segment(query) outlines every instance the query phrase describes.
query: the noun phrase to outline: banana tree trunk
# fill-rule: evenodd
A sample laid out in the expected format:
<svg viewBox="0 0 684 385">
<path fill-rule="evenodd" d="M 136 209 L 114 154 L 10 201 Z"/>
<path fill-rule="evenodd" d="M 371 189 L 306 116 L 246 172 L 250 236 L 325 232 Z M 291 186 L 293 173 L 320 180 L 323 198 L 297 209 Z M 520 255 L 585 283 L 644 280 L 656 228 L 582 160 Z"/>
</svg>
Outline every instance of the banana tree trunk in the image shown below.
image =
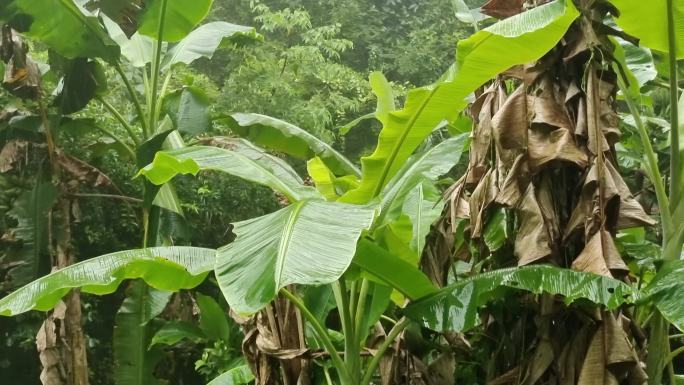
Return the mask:
<svg viewBox="0 0 684 385">
<path fill-rule="evenodd" d="M 88 368 L 86 352 L 86 342 L 81 322 L 81 306 L 80 293 L 76 289 L 66 296 L 62 302 L 51 312 L 43 323 L 36 337 L 37 346 L 42 367 L 40 378 L 42 385 L 89 385 Z M 71 201 L 65 198 L 61 198 L 58 206 L 59 230 L 55 237 L 57 241 L 54 250 L 53 269 L 60 269 L 68 266 L 76 262 L 70 245 L 71 238 L 70 223 Z"/>
</svg>

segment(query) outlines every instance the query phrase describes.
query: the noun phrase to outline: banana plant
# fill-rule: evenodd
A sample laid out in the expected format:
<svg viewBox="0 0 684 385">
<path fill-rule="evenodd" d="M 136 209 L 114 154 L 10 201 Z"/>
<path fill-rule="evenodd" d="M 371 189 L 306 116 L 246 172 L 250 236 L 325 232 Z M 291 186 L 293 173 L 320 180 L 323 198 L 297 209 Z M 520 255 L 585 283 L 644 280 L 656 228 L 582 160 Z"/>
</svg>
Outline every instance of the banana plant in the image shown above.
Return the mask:
<svg viewBox="0 0 684 385">
<path fill-rule="evenodd" d="M 83 291 L 98 294 L 108 293 L 124 279 L 140 278 L 159 290 L 176 290 L 195 286 L 212 270 L 230 307 L 238 314 L 254 314 L 280 295 L 296 306 L 314 331 L 315 341 L 327 351 L 341 385 L 370 384 L 385 352 L 413 319 L 438 330 L 465 330 L 473 325 L 477 308 L 496 296 L 498 287 L 512 287 L 533 292 L 563 295 L 569 303 L 580 298 L 612 308 L 628 303 L 656 301 L 678 282 L 678 269 L 667 270 L 643 292 L 607 277 L 544 266 L 534 266 L 482 274 L 439 291 L 417 267 L 425 242 L 425 235 L 443 205 L 434 180 L 449 170 L 459 159 L 466 143 L 465 135 L 453 138 L 423 152 L 415 152 L 428 135 L 454 120 L 466 104 L 470 93 L 495 76 L 513 66 L 536 60 L 557 44 L 579 13 L 571 1 L 554 1 L 500 22 L 459 43 L 457 65 L 436 84 L 410 91 L 403 108 L 397 110 L 387 82 L 380 74 L 371 75 L 371 84 L 378 99 L 376 118 L 383 124 L 374 153 L 361 159 L 361 171 L 339 153 L 294 126 L 264 116 L 233 114 L 234 132 L 261 145 L 306 159 L 308 172 L 316 187 L 307 186 L 290 165 L 244 139 L 218 138 L 211 142 L 217 146 L 195 146 L 158 152 L 139 172 L 155 186 L 167 184 L 175 175 L 212 171 L 225 172 L 271 188 L 285 197 L 290 205 L 272 214 L 238 223 L 234 225 L 235 241 L 215 251 L 202 251 L 192 248 L 148 248 L 94 258 L 46 276 L 0 300 L 0 315 L 13 315 L 33 309 L 47 310 L 71 288 L 81 287 Z M 417 301 L 402 312 L 409 317 L 396 320 L 371 359 L 361 357 L 370 323 L 367 306 L 378 301 L 376 287 L 388 287 L 398 305 L 406 300 Z M 344 338 L 344 355 L 340 354 L 328 328 L 297 293 L 297 286 L 328 285 L 332 286 Z M 158 111 L 156 107 L 139 116 L 143 132 L 156 126 Z M 161 68 L 162 42 L 153 46 L 152 68 Z M 676 307 L 661 308 L 673 321 L 680 317 Z M 150 104 L 159 98 L 156 80 L 149 96 Z M 158 37 L 166 37 L 164 27 L 141 29 L 145 33 L 156 29 Z M 160 0 L 162 12 L 168 1 Z"/>
</svg>

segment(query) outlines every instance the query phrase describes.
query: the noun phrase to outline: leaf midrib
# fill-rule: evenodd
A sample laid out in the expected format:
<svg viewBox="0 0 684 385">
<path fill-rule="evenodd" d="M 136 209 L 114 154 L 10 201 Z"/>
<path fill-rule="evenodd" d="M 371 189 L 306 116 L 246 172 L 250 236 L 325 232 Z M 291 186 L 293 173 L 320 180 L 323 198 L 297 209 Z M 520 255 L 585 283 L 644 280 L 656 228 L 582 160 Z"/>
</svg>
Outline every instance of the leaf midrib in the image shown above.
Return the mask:
<svg viewBox="0 0 684 385">
<path fill-rule="evenodd" d="M 434 87 L 429 94 L 421 104 L 417 112 L 412 117 L 410 121 L 408 122 L 407 127 L 402 133 L 399 139 L 393 147 L 387 162 L 385 164 L 382 171 L 381 176 L 373 191 L 372 198 L 376 197 L 381 191 L 385 181 L 401 147 L 402 147 L 405 142 L 409 132 L 412 131 L 414 125 L 432 99 L 436 92 L 441 86 L 441 84 Z"/>
<path fill-rule="evenodd" d="M 244 163 L 250 164 L 259 170 L 269 179 L 281 188 L 283 190 L 281 192 L 286 195 L 286 197 L 292 201 L 298 201 L 302 198 L 286 184 L 277 177 L 273 172 L 247 156 L 236 151 L 227 150 L 216 147 L 210 147 L 213 149 L 224 151 L 229 154 L 233 154 L 240 160 Z M 225 172 L 226 171 L 217 168 L 211 167 L 207 167 L 207 169 L 212 169 Z"/>
<path fill-rule="evenodd" d="M 277 257 L 277 266 L 278 276 L 276 282 L 276 291 L 279 291 L 283 277 L 286 258 L 290 248 L 296 222 L 300 215 L 302 210 L 307 202 L 303 201 L 296 203 L 293 211 L 289 216 L 288 220 L 280 239 Z"/>
</svg>

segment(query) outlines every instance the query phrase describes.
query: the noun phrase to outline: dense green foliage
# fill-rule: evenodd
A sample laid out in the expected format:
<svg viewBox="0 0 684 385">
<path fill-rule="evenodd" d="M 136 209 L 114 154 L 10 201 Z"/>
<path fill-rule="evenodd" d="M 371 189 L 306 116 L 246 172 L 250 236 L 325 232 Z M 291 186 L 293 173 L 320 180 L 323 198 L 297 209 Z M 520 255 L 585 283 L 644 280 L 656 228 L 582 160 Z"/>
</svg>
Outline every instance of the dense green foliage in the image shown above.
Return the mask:
<svg viewBox="0 0 684 385">
<path fill-rule="evenodd" d="M 0 6 L 2 89 L 0 93 L 0 377 L 28 384 L 58 385 L 255 384 L 397 385 L 506 384 L 673 384 L 681 383 L 684 321 L 682 246 L 684 239 L 684 146 L 681 142 L 684 103 L 679 80 L 684 38 L 684 8 L 674 0 L 647 6 L 632 0 L 479 1 L 277 0 L 55 0 L 45 1 L 9 0 Z"/>
</svg>

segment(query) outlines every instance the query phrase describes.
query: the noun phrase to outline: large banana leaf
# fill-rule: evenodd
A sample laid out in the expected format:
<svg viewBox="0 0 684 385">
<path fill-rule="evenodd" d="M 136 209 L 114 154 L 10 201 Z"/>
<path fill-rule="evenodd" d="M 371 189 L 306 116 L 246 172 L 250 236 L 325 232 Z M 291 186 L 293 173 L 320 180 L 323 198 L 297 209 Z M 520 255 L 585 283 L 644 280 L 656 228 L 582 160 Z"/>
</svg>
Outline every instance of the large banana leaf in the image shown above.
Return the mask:
<svg viewBox="0 0 684 385">
<path fill-rule="evenodd" d="M 166 306 L 172 293 L 151 288 L 141 281 L 136 281 L 131 284 L 127 291 L 127 296 L 117 314 L 115 318 L 115 324 L 113 338 L 113 345 L 114 357 L 116 361 L 115 380 L 117 385 L 156 385 L 161 383 L 154 376 L 154 368 L 156 364 L 162 357 L 162 352 L 156 347 L 148 348 L 152 340 L 153 333 L 148 323 L 162 312 Z"/>
<path fill-rule="evenodd" d="M 282 193 L 291 200 L 295 201 L 307 198 L 320 198 L 320 194 L 313 188 L 304 185 L 301 179 L 289 165 L 280 159 L 270 155 L 261 149 L 244 140 L 222 139 L 222 143 L 231 149 L 205 146 L 196 146 L 157 153 L 152 163 L 141 169 L 140 174 L 144 175 L 153 183 L 159 185 L 167 182 L 178 174 L 190 174 L 195 175 L 201 170 L 214 170 L 228 173 L 249 181 L 267 186 Z"/>
<path fill-rule="evenodd" d="M 274 213 L 235 224 L 233 231 L 237 236 L 234 242 L 218 250 L 215 270 L 220 287 L 231 308 L 240 314 L 249 314 L 258 311 L 275 297 L 281 288 L 294 283 L 312 285 L 326 284 L 336 281 L 350 265 L 361 233 L 370 227 L 376 211 L 371 207 L 319 201 L 300 201 Z"/>
<path fill-rule="evenodd" d="M 139 30 L 141 34 L 165 41 L 172 42 L 178 42 L 190 33 L 207 15 L 214 0 L 146 0 L 146 10 L 142 18 Z"/>
<path fill-rule="evenodd" d="M 640 39 L 640 44 L 658 51 L 665 52 L 669 52 L 668 39 L 668 0 L 654 1 L 646 3 L 640 0 L 613 0 L 612 4 L 619 8 L 620 14 L 616 21 L 619 26 L 627 33 Z M 677 45 L 676 59 L 684 59 L 684 2 L 677 0 L 672 0 L 675 24 L 675 37 Z"/>
<path fill-rule="evenodd" d="M 109 62 L 114 62 L 118 59 L 120 52 L 119 47 L 109 36 L 96 17 L 90 15 L 86 16 L 85 11 L 72 0 L 3 0 L 0 4 L 0 20 L 10 24 L 14 28 L 32 38 L 45 44 L 66 58 L 89 57 L 99 57 Z"/>
<path fill-rule="evenodd" d="M 684 288 L 684 260 L 677 260 L 666 263 L 643 291 L 644 295 L 643 300 L 647 300 L 653 303 L 667 320 L 681 331 L 684 332 L 684 298 L 682 295 Z"/>
<path fill-rule="evenodd" d="M 502 293 L 501 288 L 511 288 L 529 291 L 536 294 L 547 293 L 564 296 L 567 304 L 579 299 L 584 299 L 613 309 L 625 303 L 630 303 L 637 299 L 631 287 L 622 282 L 605 276 L 579 272 L 548 266 L 530 266 L 528 267 L 508 268 L 484 273 L 462 280 L 442 289 L 438 293 L 409 305 L 405 310 L 406 315 L 423 323 L 426 327 L 438 331 L 465 331 L 478 325 L 479 321 L 478 309 Z"/>
<path fill-rule="evenodd" d="M 322 159 L 327 166 L 337 175 L 352 175 L 361 176 L 358 168 L 349 160 L 326 143 L 301 128 L 281 120 L 264 115 L 249 113 L 236 113 L 228 117 L 231 128 L 234 133 L 253 142 L 258 145 L 290 155 L 300 159 L 308 160 L 316 156 Z"/>
<path fill-rule="evenodd" d="M 182 63 L 189 64 L 201 57 L 211 58 L 223 39 L 236 35 L 243 35 L 257 37 L 255 28 L 233 24 L 221 21 L 204 24 L 196 29 L 175 45 L 170 48 L 163 59 L 162 69 L 167 69 L 171 66 L 177 63 Z"/>
<path fill-rule="evenodd" d="M 124 251 L 105 255 L 75 264 L 47 275 L 17 290 L 0 300 L 0 315 L 11 316 L 34 309 L 44 311 L 50 310 L 65 295 L 73 288 L 81 288 L 81 292 L 101 295 L 113 292 L 124 279 L 141 278 L 151 286 L 157 289 L 170 291 L 193 288 L 203 281 L 207 274 L 213 267 L 216 250 L 192 247 L 159 247 L 153 248 Z"/>
<path fill-rule="evenodd" d="M 379 194 L 392 177 L 396 174 L 416 148 L 431 132 L 445 121 L 452 121 L 467 103 L 466 98 L 470 93 L 498 74 L 515 65 L 534 61 L 549 51 L 559 41 L 578 14 L 572 2 L 557 0 L 499 22 L 459 42 L 456 73 L 445 80 L 428 87 L 415 89 L 409 92 L 403 109 L 389 113 L 380 135 L 376 150 L 370 156 L 362 158 L 362 179 L 359 188 L 351 191 L 341 198 L 344 202 L 365 203 Z"/>
</svg>

